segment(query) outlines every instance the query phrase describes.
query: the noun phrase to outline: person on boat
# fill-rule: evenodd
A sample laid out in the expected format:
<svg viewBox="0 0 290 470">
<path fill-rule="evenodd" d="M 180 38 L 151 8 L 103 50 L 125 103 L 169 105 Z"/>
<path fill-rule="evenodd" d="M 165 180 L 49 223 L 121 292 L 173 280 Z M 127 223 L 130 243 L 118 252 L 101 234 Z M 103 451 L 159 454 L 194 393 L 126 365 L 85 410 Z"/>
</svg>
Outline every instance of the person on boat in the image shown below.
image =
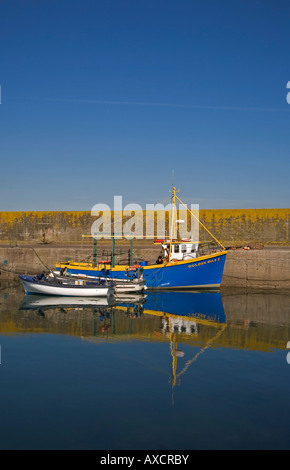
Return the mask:
<svg viewBox="0 0 290 470">
<path fill-rule="evenodd" d="M 45 279 L 45 271 L 41 272 L 43 273 L 38 273 L 36 277 L 37 280 L 41 280 Z"/>
<path fill-rule="evenodd" d="M 128 281 L 133 279 L 137 276 L 136 275 L 133 271 L 132 269 L 128 268 L 127 267 L 125 273 Z"/>
<path fill-rule="evenodd" d="M 160 254 L 157 260 L 156 259 L 156 264 L 162 264 L 163 263 L 163 259 L 161 255 Z"/>
<path fill-rule="evenodd" d="M 169 259 L 169 253 L 167 248 L 166 247 L 162 247 L 162 251 L 163 259 L 164 261 L 168 261 Z"/>
</svg>

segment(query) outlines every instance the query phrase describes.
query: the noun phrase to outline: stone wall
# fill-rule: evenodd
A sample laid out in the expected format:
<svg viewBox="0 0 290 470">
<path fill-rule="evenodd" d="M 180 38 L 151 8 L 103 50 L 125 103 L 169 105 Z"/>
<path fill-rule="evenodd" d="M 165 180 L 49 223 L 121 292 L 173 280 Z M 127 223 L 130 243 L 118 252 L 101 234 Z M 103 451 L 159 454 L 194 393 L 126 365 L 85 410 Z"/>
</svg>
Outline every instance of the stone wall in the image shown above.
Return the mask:
<svg viewBox="0 0 290 470">
<path fill-rule="evenodd" d="M 223 210 L 200 210 L 199 214 L 200 220 L 216 238 L 225 245 L 236 245 L 257 242 L 267 245 L 290 245 L 289 232 L 290 209 L 227 209 Z M 97 219 L 88 211 L 68 211 L 40 212 L 0 212 L 0 242 L 16 246 L 17 244 L 46 242 L 53 243 L 80 243 L 83 235 L 90 235 L 92 223 Z M 209 235 L 200 228 L 200 240 L 210 240 Z"/>
<path fill-rule="evenodd" d="M 219 240 L 225 244 L 234 245 L 248 243 L 259 242 L 265 245 L 290 245 L 289 235 L 290 209 L 226 209 L 222 210 L 208 210 L 200 211 L 200 220 L 215 236 Z"/>
<path fill-rule="evenodd" d="M 80 242 L 82 235 L 86 233 L 90 234 L 90 229 L 93 219 L 89 211 L 82 212 L 80 211 L 51 211 L 38 211 L 32 212 L 0 212 L 0 240 L 4 242 L 8 241 L 14 244 L 20 242 L 37 242 L 41 241 L 58 242 L 71 242 L 76 241 Z"/>
<path fill-rule="evenodd" d="M 290 248 L 284 248 L 265 248 L 261 250 L 246 250 L 240 249 L 228 251 L 221 286 L 223 288 L 250 288 L 265 289 L 268 291 L 283 289 L 290 290 Z M 91 247 L 83 248 L 79 246 L 56 247 L 49 245 L 34 247 L 25 246 L 19 247 L 0 247 L 0 282 L 9 279 L 18 279 L 18 274 L 33 274 L 45 270 L 54 268 L 56 262 L 66 261 L 70 259 L 78 262 L 84 260 L 87 256 L 92 254 Z M 141 259 L 151 261 L 156 259 L 160 251 L 160 246 L 156 245 L 149 249 L 148 247 L 134 246 L 134 260 Z M 126 261 L 128 246 L 123 245 L 121 248 L 117 247 L 117 253 L 116 262 L 118 265 L 118 254 L 120 249 L 124 253 L 122 261 Z"/>
</svg>

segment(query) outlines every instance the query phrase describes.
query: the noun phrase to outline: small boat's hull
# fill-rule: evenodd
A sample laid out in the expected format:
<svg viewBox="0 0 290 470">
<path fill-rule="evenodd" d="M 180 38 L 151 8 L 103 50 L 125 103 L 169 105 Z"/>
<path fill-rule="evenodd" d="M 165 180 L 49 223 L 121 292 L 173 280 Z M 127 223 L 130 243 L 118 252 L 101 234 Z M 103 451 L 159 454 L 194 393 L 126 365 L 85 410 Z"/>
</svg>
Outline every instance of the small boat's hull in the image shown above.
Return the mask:
<svg viewBox="0 0 290 470">
<path fill-rule="evenodd" d="M 87 297 L 97 297 L 110 295 L 114 292 L 114 288 L 107 286 L 99 285 L 88 286 L 84 285 L 64 284 L 60 282 L 59 284 L 47 281 L 36 280 L 31 276 L 19 275 L 21 282 L 26 294 L 42 294 L 47 295 Z"/>
</svg>

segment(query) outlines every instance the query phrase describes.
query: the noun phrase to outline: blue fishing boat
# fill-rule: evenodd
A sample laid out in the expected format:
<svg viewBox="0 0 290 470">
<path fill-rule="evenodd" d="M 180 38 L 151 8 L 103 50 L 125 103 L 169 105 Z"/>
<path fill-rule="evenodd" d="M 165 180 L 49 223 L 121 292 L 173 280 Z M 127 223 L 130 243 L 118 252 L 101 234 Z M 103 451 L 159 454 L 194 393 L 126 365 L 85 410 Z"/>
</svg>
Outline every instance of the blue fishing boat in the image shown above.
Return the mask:
<svg viewBox="0 0 290 470">
<path fill-rule="evenodd" d="M 221 283 L 227 252 L 225 248 L 209 231 L 199 220 L 199 222 L 202 226 L 211 236 L 216 244 L 208 245 L 208 251 L 205 253 L 200 250 L 201 244 L 192 240 L 181 240 L 170 238 L 159 241 L 162 251 L 157 263 L 151 264 L 141 262 L 134 265 L 115 265 L 113 258 L 108 262 L 91 263 L 71 261 L 56 263 L 56 271 L 66 271 L 66 275 L 77 275 L 97 277 L 103 276 L 105 274 L 113 279 L 126 279 L 130 274 L 138 276 L 138 272 L 142 272 L 144 278 L 148 289 L 219 289 Z M 175 187 L 173 185 L 173 208 L 176 208 L 176 199 L 185 206 L 188 211 L 191 212 L 177 196 Z"/>
</svg>

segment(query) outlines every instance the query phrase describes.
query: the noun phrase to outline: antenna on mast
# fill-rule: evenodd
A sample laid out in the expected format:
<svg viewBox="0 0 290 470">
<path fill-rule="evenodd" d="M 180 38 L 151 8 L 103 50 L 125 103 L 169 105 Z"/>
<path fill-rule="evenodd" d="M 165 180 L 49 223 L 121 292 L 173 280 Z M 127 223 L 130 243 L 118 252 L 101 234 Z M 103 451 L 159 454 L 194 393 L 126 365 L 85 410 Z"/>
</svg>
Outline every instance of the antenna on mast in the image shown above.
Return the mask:
<svg viewBox="0 0 290 470">
<path fill-rule="evenodd" d="M 175 196 L 176 192 L 180 192 L 179 191 L 178 189 L 177 191 L 174 185 L 174 170 L 172 170 L 172 192 L 170 189 L 169 192 L 173 194 L 172 199 L 173 197 L 173 203 L 175 206 Z"/>
</svg>

